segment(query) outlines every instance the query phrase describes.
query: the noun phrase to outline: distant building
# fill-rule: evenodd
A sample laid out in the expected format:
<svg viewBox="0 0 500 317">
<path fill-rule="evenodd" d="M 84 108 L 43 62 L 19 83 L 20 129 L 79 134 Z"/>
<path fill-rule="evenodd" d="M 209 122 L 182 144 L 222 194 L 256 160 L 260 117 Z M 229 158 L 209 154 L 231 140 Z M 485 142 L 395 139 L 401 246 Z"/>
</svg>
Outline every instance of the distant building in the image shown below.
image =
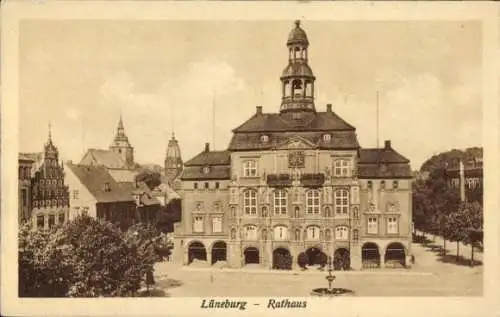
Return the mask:
<svg viewBox="0 0 500 317">
<path fill-rule="evenodd" d="M 165 160 L 165 182 L 171 186 L 176 179 L 181 175 L 183 168 L 183 160 L 182 162 L 180 147 L 178 141 L 172 133 L 172 138 L 169 140 L 166 153 Z"/>
<path fill-rule="evenodd" d="M 31 215 L 31 208 L 32 210 L 31 201 L 32 196 L 31 189 L 31 177 L 33 165 L 35 161 L 32 156 L 24 153 L 20 153 L 18 159 L 18 195 L 19 199 L 18 210 L 18 219 L 19 223 L 21 223 L 29 220 Z"/>
<path fill-rule="evenodd" d="M 453 162 L 447 166 L 446 173 L 450 187 L 454 188 L 460 191 L 462 200 L 478 200 L 482 201 L 483 197 L 483 161 L 482 157 L 475 157 L 464 162 L 458 160 Z"/>
<path fill-rule="evenodd" d="M 98 165 L 106 167 L 107 169 L 122 170 L 135 170 L 134 149 L 131 145 L 125 133 L 122 117 L 120 118 L 115 136 L 108 150 L 102 149 L 89 149 L 84 155 L 79 164 L 84 165 L 96 166 Z"/>
<path fill-rule="evenodd" d="M 174 259 L 186 265 L 196 260 L 207 261 L 209 265 L 223 260 L 229 267 L 238 268 L 251 263 L 259 263 L 262 267 L 288 269 L 297 266 L 298 254 L 305 253 L 310 264 L 316 264 L 320 254 L 333 257 L 336 269 L 411 266 L 412 175 L 408 159 L 397 152 L 388 140 L 383 148 L 361 148 L 357 139 L 356 129 L 333 111 L 331 105 L 327 105 L 325 112 L 317 111 L 314 101 L 315 77 L 309 65 L 308 53 L 309 41 L 298 20 L 287 40 L 287 52 L 284 59 L 288 63 L 281 74 L 282 102 L 278 113 L 264 113 L 259 105 L 254 115 L 233 130 L 233 136 L 226 151 L 211 151 L 208 144 L 202 152 L 186 162 L 180 178 L 182 182 L 182 221 L 175 225 L 175 242 Z"/>
<path fill-rule="evenodd" d="M 59 153 L 57 148 L 53 143 L 50 130 L 49 128 L 49 133 L 48 140 L 44 147 L 43 157 L 39 165 L 34 161 L 34 166 L 31 178 L 31 206 L 32 210 L 30 215 L 34 229 L 49 229 L 56 225 L 64 223 L 67 221 L 69 214 L 69 192 L 64 180 L 65 174 L 63 164 L 59 162 Z M 25 193 L 29 196 L 29 191 L 20 193 Z"/>
</svg>

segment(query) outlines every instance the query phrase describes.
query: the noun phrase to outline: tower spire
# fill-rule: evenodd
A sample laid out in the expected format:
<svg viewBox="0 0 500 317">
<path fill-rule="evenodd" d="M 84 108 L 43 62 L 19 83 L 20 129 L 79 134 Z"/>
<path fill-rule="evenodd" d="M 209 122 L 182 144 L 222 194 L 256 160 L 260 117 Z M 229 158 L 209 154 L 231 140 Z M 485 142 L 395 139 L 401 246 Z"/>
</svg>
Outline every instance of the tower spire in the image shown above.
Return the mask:
<svg viewBox="0 0 500 317">
<path fill-rule="evenodd" d="M 48 128 L 48 142 L 51 143 L 52 143 L 51 127 L 51 122 L 49 119 Z"/>
<path fill-rule="evenodd" d="M 379 148 L 379 130 L 380 112 L 379 96 L 379 92 L 377 89 L 376 96 L 376 134 L 376 147 Z"/>
</svg>

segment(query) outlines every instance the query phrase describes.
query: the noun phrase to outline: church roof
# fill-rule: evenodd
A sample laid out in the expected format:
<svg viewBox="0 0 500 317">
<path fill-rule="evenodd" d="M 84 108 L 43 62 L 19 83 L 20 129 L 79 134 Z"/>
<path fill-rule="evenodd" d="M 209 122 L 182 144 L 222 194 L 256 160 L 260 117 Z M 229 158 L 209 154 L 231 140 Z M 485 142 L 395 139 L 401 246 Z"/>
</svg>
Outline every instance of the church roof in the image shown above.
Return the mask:
<svg viewBox="0 0 500 317">
<path fill-rule="evenodd" d="M 100 165 L 104 166 L 108 168 L 122 168 L 126 165 L 121 156 L 116 153 L 110 150 L 100 149 L 88 149 L 87 153 L 85 154 L 80 163 L 81 164 L 89 165 L 88 159 L 91 159 L 95 165 Z"/>
<path fill-rule="evenodd" d="M 332 111 L 325 112 L 318 112 L 313 116 L 311 120 L 303 125 L 297 125 L 292 121 L 287 119 L 282 115 L 278 113 L 257 113 L 237 128 L 233 130 L 234 133 L 251 132 L 281 132 L 304 131 L 353 131 L 356 129 Z"/>
<path fill-rule="evenodd" d="M 113 178 L 108 172 L 106 168 L 102 166 L 91 166 L 79 165 L 68 163 L 67 166 L 74 174 L 93 196 L 97 201 L 99 203 L 125 202 L 134 201 L 130 192 L 122 188 Z M 110 191 L 105 191 L 105 183 L 109 184 Z"/>
</svg>

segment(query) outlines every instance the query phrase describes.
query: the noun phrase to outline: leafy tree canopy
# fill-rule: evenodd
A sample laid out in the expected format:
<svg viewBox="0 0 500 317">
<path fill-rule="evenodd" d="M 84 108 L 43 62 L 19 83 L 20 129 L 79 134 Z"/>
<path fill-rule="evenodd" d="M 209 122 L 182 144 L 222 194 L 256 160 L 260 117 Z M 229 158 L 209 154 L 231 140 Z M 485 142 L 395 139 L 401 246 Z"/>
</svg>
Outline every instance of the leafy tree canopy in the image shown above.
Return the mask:
<svg viewBox="0 0 500 317">
<path fill-rule="evenodd" d="M 431 157 L 422 164 L 420 171 L 423 172 L 432 172 L 437 169 L 443 168 L 447 166 L 452 166 L 456 165 L 459 160 L 468 161 L 478 157 L 483 157 L 483 149 L 479 147 L 466 148 L 468 149 L 462 150 L 454 149 L 449 151 L 440 153 Z"/>
<path fill-rule="evenodd" d="M 143 170 L 139 172 L 136 177 L 136 181 L 140 182 L 141 181 L 145 182 L 148 187 L 148 188 L 153 189 L 162 183 L 162 176 L 163 175 L 158 172 L 149 170 Z"/>
</svg>

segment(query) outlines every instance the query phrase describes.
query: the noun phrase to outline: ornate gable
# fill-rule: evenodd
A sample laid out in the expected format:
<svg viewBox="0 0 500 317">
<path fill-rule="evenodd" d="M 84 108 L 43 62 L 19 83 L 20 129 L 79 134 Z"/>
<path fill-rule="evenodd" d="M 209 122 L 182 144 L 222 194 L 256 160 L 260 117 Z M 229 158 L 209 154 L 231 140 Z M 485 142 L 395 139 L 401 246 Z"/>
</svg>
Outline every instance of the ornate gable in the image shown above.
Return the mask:
<svg viewBox="0 0 500 317">
<path fill-rule="evenodd" d="M 293 136 L 283 142 L 277 146 L 277 149 L 282 150 L 300 150 L 315 149 L 317 148 L 316 144 L 315 144 L 308 140 L 302 137 L 298 136 Z"/>
</svg>

